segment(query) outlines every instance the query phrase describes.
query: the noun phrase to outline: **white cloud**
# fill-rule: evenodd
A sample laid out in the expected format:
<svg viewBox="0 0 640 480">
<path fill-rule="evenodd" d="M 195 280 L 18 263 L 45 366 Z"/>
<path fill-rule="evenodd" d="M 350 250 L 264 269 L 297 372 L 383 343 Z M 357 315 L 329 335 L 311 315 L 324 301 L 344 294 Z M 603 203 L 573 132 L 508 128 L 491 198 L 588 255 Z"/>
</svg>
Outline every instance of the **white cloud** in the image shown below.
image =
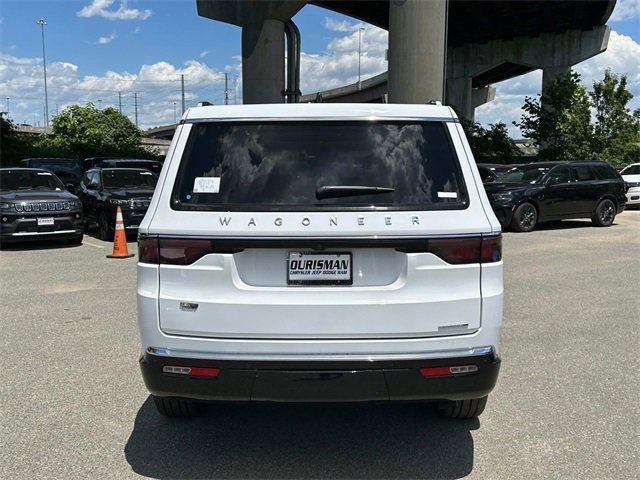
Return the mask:
<svg viewBox="0 0 640 480">
<path fill-rule="evenodd" d="M 199 54 L 200 59 L 201 58 L 203 58 L 207 56 L 210 52 L 211 51 L 205 50 L 203 51 Z"/>
<path fill-rule="evenodd" d="M 364 24 L 353 23 L 346 20 L 340 21 L 330 17 L 325 17 L 322 24 L 324 28 L 332 31 L 339 32 L 350 32 L 358 29 L 360 26 L 364 26 Z"/>
<path fill-rule="evenodd" d="M 96 43 L 101 45 L 110 43 L 111 42 L 117 38 L 117 34 L 115 33 L 111 33 L 111 34 L 107 36 L 103 36 L 99 37 Z"/>
<path fill-rule="evenodd" d="M 611 68 L 614 73 L 627 75 L 628 84 L 627 88 L 633 93 L 634 98 L 629 104 L 632 109 L 640 107 L 640 44 L 629 37 L 612 31 L 610 37 L 608 49 L 601 54 L 574 66 L 573 69 L 581 75 L 582 83 L 590 90 L 594 82 L 602 79 L 607 68 Z M 512 136 L 517 137 L 521 136 L 520 130 L 511 123 L 520 119 L 525 96 L 534 97 L 540 93 L 543 73 L 539 70 L 495 85 L 497 90 L 495 100 L 476 109 L 476 120 L 483 124 L 494 123 L 500 121 L 506 123 Z"/>
<path fill-rule="evenodd" d="M 103 108 L 110 106 L 118 108 L 118 91 L 122 94 L 123 114 L 134 120 L 134 93 L 138 93 L 138 115 L 140 128 L 144 129 L 173 122 L 173 101 L 177 102 L 179 116 L 181 98 L 180 75 L 185 75 L 185 96 L 187 107 L 195 105 L 198 101 L 207 100 L 217 104 L 222 103 L 224 86 L 224 75 L 196 60 L 190 60 L 179 66 L 164 62 L 142 65 L 136 73 L 108 71 L 98 75 L 83 75 L 77 65 L 67 62 L 52 62 L 47 64 L 49 111 L 55 113 L 57 104 L 59 111 L 72 104 L 101 103 Z M 4 97 L 10 97 L 11 105 L 10 117 L 17 123 L 43 123 L 43 84 L 41 59 L 18 57 L 0 53 L 0 91 Z"/>
<path fill-rule="evenodd" d="M 110 8 L 116 0 L 91 0 L 91 4 L 84 6 L 80 11 L 76 12 L 78 16 L 88 18 L 98 16 L 111 20 L 145 20 L 152 15 L 152 11 L 148 9 L 142 10 L 134 8 L 128 8 L 126 0 L 120 0 L 119 8 L 115 10 L 111 9 Z"/>
<path fill-rule="evenodd" d="M 301 89 L 303 93 L 311 93 L 316 91 L 329 89 L 356 82 L 358 78 L 358 56 L 359 28 L 364 25 L 365 29 L 361 35 L 361 78 L 365 79 L 386 71 L 385 51 L 388 44 L 388 32 L 375 26 L 345 21 L 337 21 L 327 17 L 323 20 L 323 26 L 330 30 L 343 33 L 343 35 L 333 38 L 328 44 L 325 52 L 314 54 L 301 52 Z"/>
<path fill-rule="evenodd" d="M 620 21 L 638 19 L 640 18 L 640 0 L 617 0 L 617 2 L 613 12 L 610 18 L 611 21 Z"/>
</svg>

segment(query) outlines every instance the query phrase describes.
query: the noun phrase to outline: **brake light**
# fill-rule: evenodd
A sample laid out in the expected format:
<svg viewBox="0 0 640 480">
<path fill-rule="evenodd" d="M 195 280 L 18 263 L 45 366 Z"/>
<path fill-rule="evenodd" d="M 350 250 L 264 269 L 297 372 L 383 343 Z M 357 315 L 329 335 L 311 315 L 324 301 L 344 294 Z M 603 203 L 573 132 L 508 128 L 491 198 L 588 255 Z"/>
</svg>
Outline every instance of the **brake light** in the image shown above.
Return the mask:
<svg viewBox="0 0 640 480">
<path fill-rule="evenodd" d="M 159 264 L 159 251 L 158 238 L 154 237 L 138 236 L 138 254 L 139 262 L 144 263 Z"/>
<path fill-rule="evenodd" d="M 499 262 L 502 258 L 502 251 L 501 244 L 502 238 L 501 233 L 500 235 L 482 238 L 481 253 L 481 263 Z"/>
<path fill-rule="evenodd" d="M 448 263 L 454 264 L 483 263 L 496 262 L 501 260 L 501 235 L 486 237 L 467 237 L 453 238 L 429 239 L 427 251 L 436 255 Z"/>
<path fill-rule="evenodd" d="M 193 263 L 205 255 L 213 252 L 213 244 L 212 240 L 200 239 L 185 239 L 159 238 L 159 259 L 161 264 L 187 265 Z"/>
</svg>

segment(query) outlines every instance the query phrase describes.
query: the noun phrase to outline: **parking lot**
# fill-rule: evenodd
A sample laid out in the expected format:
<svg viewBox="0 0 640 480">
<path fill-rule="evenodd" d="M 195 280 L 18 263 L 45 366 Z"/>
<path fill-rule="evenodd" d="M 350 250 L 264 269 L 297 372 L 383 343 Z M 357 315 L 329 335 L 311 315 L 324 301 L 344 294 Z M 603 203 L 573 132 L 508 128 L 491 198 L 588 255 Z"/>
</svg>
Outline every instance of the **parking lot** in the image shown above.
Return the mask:
<svg viewBox="0 0 640 480">
<path fill-rule="evenodd" d="M 505 299 L 501 377 L 480 421 L 448 421 L 438 418 L 431 409 L 420 404 L 326 405 L 218 405 L 204 418 L 179 421 L 159 417 L 146 392 L 137 365 L 139 350 L 135 314 L 136 259 L 112 260 L 105 258 L 112 246 L 89 235 L 80 247 L 66 247 L 53 243 L 0 250 L 0 346 L 3 352 L 0 373 L 0 478 L 192 478 L 462 478 L 638 478 L 640 423 L 638 339 L 640 331 L 640 210 L 621 213 L 612 228 L 594 228 L 589 221 L 568 221 L 547 225 L 529 234 L 504 235 Z"/>
</svg>

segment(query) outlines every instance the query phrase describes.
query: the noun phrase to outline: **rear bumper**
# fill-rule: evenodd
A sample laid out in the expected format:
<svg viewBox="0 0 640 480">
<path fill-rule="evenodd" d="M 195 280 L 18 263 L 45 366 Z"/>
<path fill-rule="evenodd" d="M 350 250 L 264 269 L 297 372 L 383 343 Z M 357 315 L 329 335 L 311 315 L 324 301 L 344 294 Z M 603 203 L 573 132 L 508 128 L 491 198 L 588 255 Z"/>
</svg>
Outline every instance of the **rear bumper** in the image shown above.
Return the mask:
<svg viewBox="0 0 640 480">
<path fill-rule="evenodd" d="M 292 402 L 340 402 L 406 400 L 456 400 L 481 397 L 486 395 L 495 387 L 501 362 L 491 348 L 486 347 L 471 355 L 402 359 L 320 360 L 222 360 L 173 356 L 158 353 L 160 349 L 148 349 L 140 360 L 142 375 L 149 392 L 156 396 L 182 398 L 206 401 L 269 401 Z M 182 375 L 163 373 L 163 366 L 209 367 L 221 370 L 217 378 L 193 378 Z M 424 378 L 420 372 L 420 368 L 471 365 L 477 366 L 477 372 L 468 374 Z"/>
</svg>

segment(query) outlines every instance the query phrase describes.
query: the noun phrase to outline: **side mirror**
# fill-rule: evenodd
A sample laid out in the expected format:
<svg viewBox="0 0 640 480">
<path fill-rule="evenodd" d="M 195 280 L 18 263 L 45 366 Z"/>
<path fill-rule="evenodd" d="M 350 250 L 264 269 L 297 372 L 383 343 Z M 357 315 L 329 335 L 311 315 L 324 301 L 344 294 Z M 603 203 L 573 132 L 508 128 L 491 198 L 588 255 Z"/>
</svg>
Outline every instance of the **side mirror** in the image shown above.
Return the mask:
<svg viewBox="0 0 640 480">
<path fill-rule="evenodd" d="M 76 185 L 69 183 L 65 185 L 65 186 L 67 190 L 68 191 L 73 194 L 76 194 L 77 191 L 75 186 Z"/>
<path fill-rule="evenodd" d="M 560 183 L 560 179 L 558 177 L 552 176 L 546 179 L 545 186 L 548 187 L 555 185 Z"/>
</svg>

